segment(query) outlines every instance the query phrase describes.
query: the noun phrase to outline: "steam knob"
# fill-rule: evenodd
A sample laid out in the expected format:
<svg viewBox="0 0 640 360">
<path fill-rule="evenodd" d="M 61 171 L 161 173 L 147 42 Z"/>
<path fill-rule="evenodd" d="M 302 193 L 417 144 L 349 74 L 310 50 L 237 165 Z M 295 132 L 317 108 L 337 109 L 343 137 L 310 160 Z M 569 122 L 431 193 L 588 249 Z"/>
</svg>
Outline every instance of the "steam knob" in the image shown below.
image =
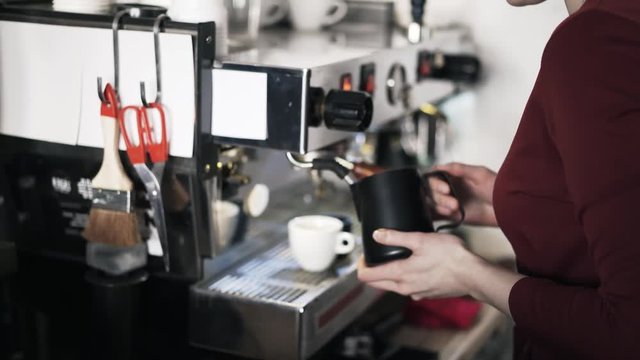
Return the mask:
<svg viewBox="0 0 640 360">
<path fill-rule="evenodd" d="M 331 90 L 326 96 L 324 102 L 324 110 L 323 115 L 327 128 L 336 130 L 356 132 L 361 132 L 367 130 L 371 124 L 373 115 L 373 103 L 369 94 L 364 92 Z"/>
<path fill-rule="evenodd" d="M 421 25 L 423 24 L 424 10 L 426 4 L 426 0 L 411 0 L 411 13 L 413 22 L 417 23 Z"/>
<path fill-rule="evenodd" d="M 418 43 L 422 41 L 422 29 L 423 25 L 424 9 L 426 4 L 426 0 L 411 0 L 411 9 L 412 21 L 408 28 L 408 32 L 407 34 L 409 42 L 414 44 Z"/>
</svg>

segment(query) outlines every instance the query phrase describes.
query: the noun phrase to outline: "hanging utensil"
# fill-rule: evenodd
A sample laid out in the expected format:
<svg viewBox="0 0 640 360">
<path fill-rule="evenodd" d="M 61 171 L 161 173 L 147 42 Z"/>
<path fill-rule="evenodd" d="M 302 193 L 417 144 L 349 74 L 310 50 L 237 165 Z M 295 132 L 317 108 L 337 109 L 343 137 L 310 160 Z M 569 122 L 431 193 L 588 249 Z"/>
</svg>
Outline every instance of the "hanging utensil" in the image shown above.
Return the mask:
<svg viewBox="0 0 640 360">
<path fill-rule="evenodd" d="M 161 189 L 161 183 L 163 176 L 166 162 L 168 158 L 165 119 L 164 112 L 159 107 L 162 138 L 156 141 L 149 119 L 148 111 L 145 107 L 133 106 L 127 106 L 121 110 L 119 117 L 119 123 L 126 146 L 129 159 L 145 188 L 148 200 L 152 208 L 154 222 L 162 248 L 165 270 L 170 271 L 170 261 L 168 243 L 168 236 L 166 228 L 166 221 Z M 135 142 L 127 127 L 127 118 L 131 113 L 135 126 L 136 135 Z M 147 165 L 147 154 L 153 165 L 151 170 Z"/>
<path fill-rule="evenodd" d="M 155 100 L 149 103 L 146 98 L 146 87 L 144 82 L 140 83 L 142 106 L 126 106 L 119 113 L 119 122 L 129 158 L 135 170 L 145 187 L 147 196 L 151 206 L 152 215 L 161 245 L 165 270 L 170 271 L 170 262 L 168 236 L 161 187 L 169 154 L 169 146 L 166 125 L 166 117 L 164 108 L 161 103 L 162 88 L 161 84 L 161 57 L 159 36 L 163 22 L 169 18 L 163 14 L 158 16 L 154 24 L 154 43 L 157 91 Z M 132 116 L 137 137 L 132 137 L 127 127 L 127 116 Z M 149 159 L 152 167 L 146 166 Z M 158 115 L 152 118 L 152 114 Z"/>
</svg>

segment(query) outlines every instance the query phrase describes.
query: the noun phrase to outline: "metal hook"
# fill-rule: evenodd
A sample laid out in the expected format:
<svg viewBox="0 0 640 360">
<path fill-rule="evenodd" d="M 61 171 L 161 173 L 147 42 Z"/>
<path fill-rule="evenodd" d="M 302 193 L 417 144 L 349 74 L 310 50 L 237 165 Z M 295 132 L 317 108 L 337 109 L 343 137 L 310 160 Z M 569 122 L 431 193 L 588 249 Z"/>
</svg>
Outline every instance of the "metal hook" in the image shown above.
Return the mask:
<svg viewBox="0 0 640 360">
<path fill-rule="evenodd" d="M 118 30 L 120 26 L 120 22 L 123 16 L 130 14 L 130 9 L 126 9 L 118 12 L 115 16 L 112 24 L 113 36 L 113 43 L 114 47 L 113 51 L 114 55 L 114 72 L 115 84 L 116 96 L 119 96 L 119 47 Z M 103 81 L 102 77 L 97 77 L 98 96 L 103 105 L 108 103 L 108 102 L 104 95 L 103 85 Z"/>
<path fill-rule="evenodd" d="M 157 88 L 156 95 L 155 103 L 160 103 L 162 98 L 161 73 L 161 62 L 160 39 L 160 35 L 162 28 L 163 22 L 171 19 L 165 14 L 160 14 L 156 19 L 154 23 L 154 45 L 155 57 L 156 79 Z M 149 103 L 146 98 L 146 88 L 145 84 L 142 80 L 140 83 L 141 100 L 144 106 L 148 108 L 149 107 Z"/>
<path fill-rule="evenodd" d="M 107 104 L 108 102 L 104 94 L 103 85 L 103 81 L 102 77 L 98 77 L 97 80 L 97 88 L 98 96 L 102 104 Z"/>
<path fill-rule="evenodd" d="M 118 31 L 120 27 L 120 23 L 122 19 L 125 15 L 130 15 L 131 9 L 125 9 L 116 13 L 116 14 L 112 23 L 113 37 L 114 64 L 114 86 L 117 96 L 119 96 L 119 71 L 120 67 L 119 60 L 119 40 Z"/>
</svg>

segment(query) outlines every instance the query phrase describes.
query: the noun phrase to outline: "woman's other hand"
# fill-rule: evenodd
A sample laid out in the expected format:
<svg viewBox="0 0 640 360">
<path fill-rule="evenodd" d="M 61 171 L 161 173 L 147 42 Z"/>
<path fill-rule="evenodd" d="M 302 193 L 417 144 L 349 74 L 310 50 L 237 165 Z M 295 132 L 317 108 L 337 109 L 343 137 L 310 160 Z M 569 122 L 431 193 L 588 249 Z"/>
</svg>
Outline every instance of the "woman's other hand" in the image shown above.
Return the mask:
<svg viewBox="0 0 640 360">
<path fill-rule="evenodd" d="M 439 298 L 463 296 L 470 293 L 463 270 L 475 257 L 464 246 L 462 240 L 455 236 L 448 234 L 426 233 L 406 233 L 389 230 L 379 230 L 374 233 L 374 239 L 384 245 L 406 247 L 412 251 L 412 256 L 403 260 L 398 260 L 374 267 L 367 267 L 363 259 L 360 260 L 358 271 L 358 279 L 373 287 L 409 296 L 416 300 L 423 298 Z"/>
<path fill-rule="evenodd" d="M 492 199 L 496 173 L 485 167 L 467 165 L 459 163 L 451 163 L 445 165 L 435 166 L 433 170 L 446 172 L 452 176 L 455 189 L 461 201 L 466 213 L 466 223 L 473 225 L 493 226 L 497 226 Z M 435 204 L 434 206 L 437 213 L 446 218 L 454 218 L 459 215 L 460 203 L 452 196 L 450 186 L 441 179 L 432 176 L 429 180 L 432 191 Z"/>
</svg>

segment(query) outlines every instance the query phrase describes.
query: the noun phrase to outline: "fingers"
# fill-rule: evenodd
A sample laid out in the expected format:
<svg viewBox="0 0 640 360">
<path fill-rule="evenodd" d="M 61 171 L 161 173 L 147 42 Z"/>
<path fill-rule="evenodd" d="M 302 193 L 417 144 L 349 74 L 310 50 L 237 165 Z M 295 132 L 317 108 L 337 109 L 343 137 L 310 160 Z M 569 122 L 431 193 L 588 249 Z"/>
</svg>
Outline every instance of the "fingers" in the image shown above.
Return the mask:
<svg viewBox="0 0 640 360">
<path fill-rule="evenodd" d="M 468 179 L 473 178 L 477 175 L 478 171 L 481 167 L 454 162 L 447 164 L 436 166 L 432 169 L 440 171 L 444 171 L 455 177 L 467 178 Z"/>
<path fill-rule="evenodd" d="M 435 209 L 438 215 L 439 215 L 445 218 L 450 218 L 458 213 L 457 212 L 457 211 L 448 207 L 436 206 Z"/>
<path fill-rule="evenodd" d="M 429 182 L 429 186 L 432 190 L 435 193 L 444 194 L 446 195 L 451 193 L 451 190 L 449 186 L 446 182 L 439 178 L 434 177 L 430 177 L 428 180 Z"/>
<path fill-rule="evenodd" d="M 453 212 L 457 211 L 459 209 L 460 205 L 457 199 L 452 196 L 444 195 L 436 193 L 434 193 L 433 196 L 433 200 L 435 203 L 436 207 L 438 207 L 450 210 Z"/>
<path fill-rule="evenodd" d="M 432 190 L 431 198 L 432 198 L 434 208 L 439 215 L 448 218 L 456 215 L 459 209 L 460 205 L 457 199 L 451 195 L 451 189 L 446 182 L 438 178 L 429 178 L 429 185 Z"/>
<path fill-rule="evenodd" d="M 379 281 L 369 282 L 368 285 L 374 288 L 381 290 L 387 291 L 394 292 L 398 293 L 398 283 L 394 281 L 386 280 L 382 280 L 384 281 Z"/>
<path fill-rule="evenodd" d="M 420 248 L 423 242 L 422 238 L 426 237 L 424 233 L 410 233 L 402 232 L 386 229 L 380 229 L 373 232 L 373 237 L 375 241 L 381 244 L 389 246 L 395 246 L 404 247 L 409 249 L 414 252 Z"/>
<path fill-rule="evenodd" d="M 381 290 L 394 292 L 401 295 L 409 296 L 418 295 L 422 298 L 425 297 L 424 293 L 418 291 L 412 284 L 405 282 L 400 281 L 384 280 L 366 283 L 369 286 Z"/>
<path fill-rule="evenodd" d="M 360 259 L 358 266 L 358 279 L 363 282 L 371 283 L 383 281 L 397 281 L 402 277 L 403 273 L 402 266 L 405 261 L 399 260 L 393 261 L 389 263 L 373 267 L 369 267 L 364 263 L 364 259 Z"/>
</svg>

